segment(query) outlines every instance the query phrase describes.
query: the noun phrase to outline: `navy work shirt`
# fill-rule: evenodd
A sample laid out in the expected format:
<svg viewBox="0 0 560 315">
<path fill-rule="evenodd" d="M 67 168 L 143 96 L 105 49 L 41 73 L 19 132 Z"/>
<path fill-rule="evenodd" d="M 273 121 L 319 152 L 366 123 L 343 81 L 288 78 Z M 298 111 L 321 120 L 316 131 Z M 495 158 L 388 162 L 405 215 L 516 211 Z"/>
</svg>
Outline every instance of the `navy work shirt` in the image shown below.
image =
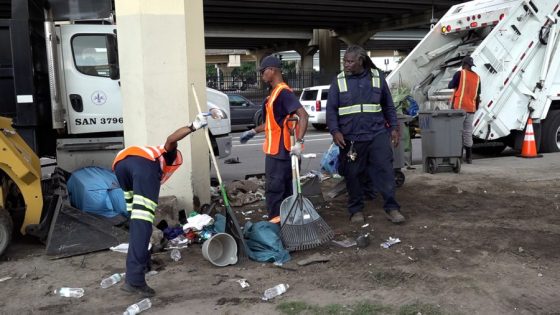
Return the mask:
<svg viewBox="0 0 560 315">
<path fill-rule="evenodd" d="M 387 132 L 387 122 L 391 130 L 396 130 L 398 127 L 398 123 L 396 111 L 390 91 L 383 75 L 380 70 L 381 88 L 374 88 L 372 84 L 372 79 L 371 70 L 367 69 L 359 75 L 346 75 L 347 92 L 341 93 L 338 86 L 338 79 L 336 78 L 332 81 L 329 91 L 326 109 L 326 118 L 328 127 L 332 135 L 337 131 L 341 132 L 345 139 L 352 141 L 370 141 L 377 135 L 382 132 Z M 380 104 L 382 108 L 382 112 L 376 113 L 362 113 L 339 116 L 338 111 L 339 107 L 343 107 L 358 104 Z"/>
<path fill-rule="evenodd" d="M 283 129 L 283 122 L 287 115 L 295 113 L 296 110 L 302 106 L 298 99 L 292 91 L 285 89 L 283 89 L 278 95 L 273 105 L 274 115 L 276 123 Z M 285 149 L 284 145 L 283 136 L 283 132 L 280 139 L 280 147 L 277 155 L 271 155 L 269 156 L 278 159 L 286 160 L 290 159 L 290 152 Z M 263 109 L 263 117 L 267 118 L 266 105 L 268 98 L 267 98 L 262 105 Z M 290 147 L 289 143 L 287 147 Z"/>
</svg>

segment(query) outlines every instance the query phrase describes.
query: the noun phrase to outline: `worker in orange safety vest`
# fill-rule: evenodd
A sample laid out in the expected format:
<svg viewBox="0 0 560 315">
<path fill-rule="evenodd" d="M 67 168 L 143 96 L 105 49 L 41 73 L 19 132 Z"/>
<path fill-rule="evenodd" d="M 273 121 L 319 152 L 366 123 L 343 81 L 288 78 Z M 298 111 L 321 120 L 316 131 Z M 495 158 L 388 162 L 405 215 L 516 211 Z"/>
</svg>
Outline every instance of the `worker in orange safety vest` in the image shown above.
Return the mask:
<svg viewBox="0 0 560 315">
<path fill-rule="evenodd" d="M 280 223 L 279 215 L 281 202 L 292 194 L 292 177 L 290 155 L 293 154 L 299 157 L 303 150 L 304 137 L 308 123 L 308 114 L 292 91 L 283 79 L 281 69 L 281 61 L 273 56 L 268 56 L 261 61 L 260 70 L 263 81 L 270 86 L 270 93 L 263 105 L 263 111 L 264 123 L 243 133 L 240 138 L 241 144 L 245 143 L 259 133 L 265 131 L 263 150 L 265 154 L 265 169 L 266 183 L 265 190 L 266 204 L 270 221 L 274 223 Z M 289 127 L 288 118 L 296 114 L 300 118 L 297 126 L 295 144 L 290 143 Z"/>
<path fill-rule="evenodd" d="M 155 291 L 145 283 L 145 274 L 150 268 L 150 254 L 148 250 L 161 184 L 165 183 L 174 172 L 179 168 L 183 161 L 181 152 L 177 149 L 178 142 L 193 132 L 207 126 L 206 114 L 197 114 L 196 119 L 188 125 L 180 128 L 168 136 L 164 145 L 154 146 L 130 146 L 120 151 L 114 160 L 112 168 L 124 193 L 127 210 L 130 214 L 129 231 L 129 244 L 126 262 L 126 278 L 122 290 L 132 293 L 136 293 L 144 297 L 150 297 L 155 295 Z M 211 112 L 213 117 L 218 119 L 223 116 L 220 110 L 212 108 Z"/>
<path fill-rule="evenodd" d="M 467 56 L 462 59 L 462 69 L 454 74 L 453 78 L 449 83 L 447 88 L 454 89 L 453 96 L 451 102 L 453 109 L 460 109 L 465 110 L 466 114 L 463 126 L 462 140 L 465 151 L 465 160 L 467 164 L 472 164 L 472 150 L 473 140 L 472 138 L 474 113 L 475 113 L 479 106 L 481 89 L 480 79 L 479 75 L 471 70 L 475 65 L 472 57 Z"/>
</svg>

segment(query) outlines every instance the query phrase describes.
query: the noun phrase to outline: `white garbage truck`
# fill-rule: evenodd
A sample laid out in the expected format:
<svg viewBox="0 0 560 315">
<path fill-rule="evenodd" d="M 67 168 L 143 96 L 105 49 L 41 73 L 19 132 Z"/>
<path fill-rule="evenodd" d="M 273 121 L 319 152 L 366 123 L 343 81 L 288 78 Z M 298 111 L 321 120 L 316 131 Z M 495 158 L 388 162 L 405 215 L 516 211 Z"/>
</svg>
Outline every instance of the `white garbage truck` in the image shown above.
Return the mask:
<svg viewBox="0 0 560 315">
<path fill-rule="evenodd" d="M 538 152 L 560 152 L 560 84 L 559 17 L 560 2 L 549 0 L 477 0 L 456 5 L 451 8 L 412 51 L 386 79 L 392 89 L 406 89 L 423 110 L 448 109 L 453 91 L 447 87 L 455 72 L 460 69 L 462 57 L 471 55 L 475 65 L 473 69 L 481 77 L 481 102 L 473 121 L 473 136 L 479 153 L 500 153 L 507 145 L 516 149 L 521 148 L 525 128 L 529 117 L 533 119 Z"/>
</svg>

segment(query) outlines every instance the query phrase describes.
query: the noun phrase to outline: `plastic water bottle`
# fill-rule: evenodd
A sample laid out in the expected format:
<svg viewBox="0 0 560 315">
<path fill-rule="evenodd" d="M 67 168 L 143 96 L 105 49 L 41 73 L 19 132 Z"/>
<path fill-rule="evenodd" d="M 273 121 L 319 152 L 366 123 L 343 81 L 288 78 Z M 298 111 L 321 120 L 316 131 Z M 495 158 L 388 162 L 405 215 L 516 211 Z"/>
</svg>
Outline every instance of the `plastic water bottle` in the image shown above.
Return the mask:
<svg viewBox="0 0 560 315">
<path fill-rule="evenodd" d="M 54 290 L 54 294 L 63 297 L 70 297 L 79 298 L 83 296 L 84 294 L 84 289 L 80 288 L 72 288 L 65 287 L 57 289 Z"/>
<path fill-rule="evenodd" d="M 109 277 L 102 280 L 100 284 L 101 288 L 105 289 L 119 282 L 125 277 L 125 273 L 115 273 Z"/>
<path fill-rule="evenodd" d="M 170 255 L 173 260 L 177 262 L 178 261 L 181 259 L 181 254 L 179 250 L 177 249 L 173 249 L 170 254 Z"/>
<path fill-rule="evenodd" d="M 286 292 L 289 287 L 289 285 L 287 284 L 279 284 L 274 287 L 267 289 L 264 293 L 263 300 L 265 300 L 265 301 L 276 297 Z"/>
<path fill-rule="evenodd" d="M 151 308 L 152 304 L 149 298 L 146 298 L 134 304 L 130 305 L 127 309 L 123 314 L 124 315 L 134 315 L 139 313 L 150 308 Z"/>
</svg>

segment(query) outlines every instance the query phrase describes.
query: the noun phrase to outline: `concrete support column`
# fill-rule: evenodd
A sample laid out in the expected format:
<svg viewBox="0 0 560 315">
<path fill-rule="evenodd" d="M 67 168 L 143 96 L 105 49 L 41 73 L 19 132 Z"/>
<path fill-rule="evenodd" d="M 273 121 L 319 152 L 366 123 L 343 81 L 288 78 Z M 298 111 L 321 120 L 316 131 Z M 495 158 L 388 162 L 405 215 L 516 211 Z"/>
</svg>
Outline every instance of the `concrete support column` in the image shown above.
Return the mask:
<svg viewBox="0 0 560 315">
<path fill-rule="evenodd" d="M 178 128 L 187 124 L 195 118 L 197 111 L 191 87 L 194 82 L 202 110 L 206 110 L 205 70 L 203 12 L 203 0 L 178 0 L 156 1 L 134 0 L 116 0 L 116 12 L 119 18 L 118 29 L 119 53 L 123 106 L 125 145 L 156 145 L 165 143 L 167 136 Z M 209 158 L 207 146 L 202 132 L 198 132 L 179 142 L 179 148 L 183 154 L 184 162 L 174 175 L 162 186 L 161 195 L 175 195 L 178 199 L 179 207 L 192 210 L 195 199 L 205 203 L 210 201 L 209 184 Z"/>
<path fill-rule="evenodd" d="M 331 30 L 321 29 L 314 30 L 314 36 L 317 39 L 313 42 L 317 42 L 319 47 L 320 75 L 320 84 L 329 84 L 334 78 L 340 70 L 340 44 L 338 39 L 332 36 L 331 35 Z"/>
<path fill-rule="evenodd" d="M 300 61 L 297 68 L 297 71 L 300 76 L 301 80 L 300 85 L 301 83 L 301 88 L 312 86 L 314 85 L 313 81 L 313 58 L 318 49 L 317 46 L 309 46 L 306 42 L 305 44 L 296 46 L 295 50 L 297 51 L 300 56 Z"/>
</svg>

